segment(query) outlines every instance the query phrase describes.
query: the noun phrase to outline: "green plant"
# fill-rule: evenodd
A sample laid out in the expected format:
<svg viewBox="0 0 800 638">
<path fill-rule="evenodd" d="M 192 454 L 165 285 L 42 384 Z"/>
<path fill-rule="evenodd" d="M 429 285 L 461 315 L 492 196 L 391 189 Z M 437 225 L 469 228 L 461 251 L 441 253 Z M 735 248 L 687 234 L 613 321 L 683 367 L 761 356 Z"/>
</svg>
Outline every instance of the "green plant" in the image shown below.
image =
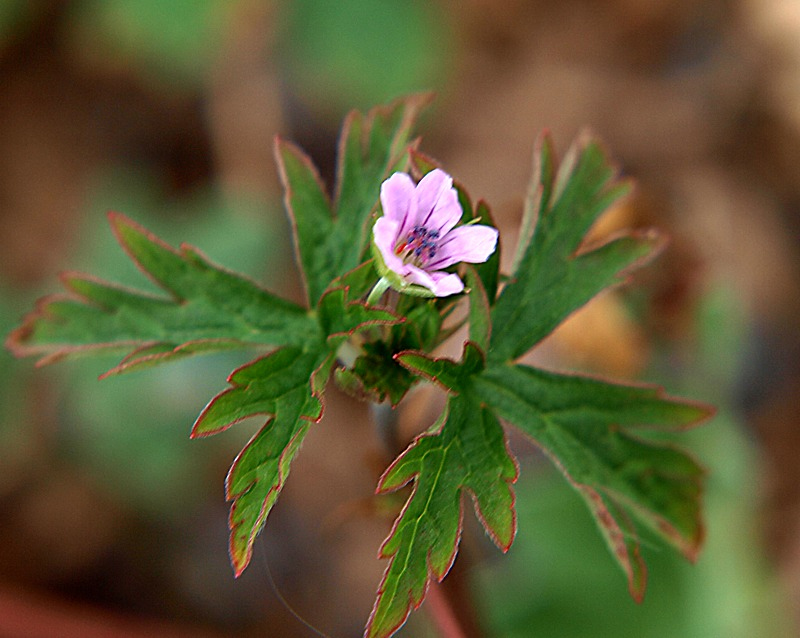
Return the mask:
<svg viewBox="0 0 800 638">
<path fill-rule="evenodd" d="M 105 376 L 148 367 L 200 353 L 237 349 L 255 350 L 257 357 L 228 376 L 229 387 L 211 400 L 193 425 L 192 437 L 215 435 L 248 416 L 267 415 L 267 422 L 236 458 L 226 481 L 226 497 L 232 501 L 230 555 L 237 576 L 248 566 L 254 542 L 287 479 L 293 458 L 323 413 L 325 386 L 331 378 L 353 395 L 396 406 L 416 383 L 435 382 L 448 393 L 442 415 L 385 470 L 377 491 L 389 492 L 413 482 L 414 488 L 380 552 L 389 561 L 365 635 L 391 636 L 422 601 L 430 580 L 443 580 L 456 556 L 467 494 L 486 532 L 503 552 L 511 546 L 517 528 L 512 486 L 519 469 L 507 446 L 504 424 L 518 428 L 543 450 L 588 505 L 636 600 L 642 600 L 646 578 L 639 531 L 641 525 L 692 560 L 703 542 L 701 500 L 703 469 L 689 454 L 660 440 L 658 430 L 687 428 L 710 416 L 711 408 L 672 398 L 656 387 L 613 383 L 580 375 L 554 373 L 517 362 L 571 313 L 653 257 L 664 243 L 656 232 L 626 233 L 594 247 L 583 243 L 589 228 L 610 205 L 627 193 L 598 142 L 584 135 L 559 164 L 546 134 L 538 141 L 534 173 L 511 273 L 500 274 L 500 243 L 471 260 L 477 266 L 445 265 L 430 276 L 464 278 L 464 289 L 410 286 L 386 258 L 374 259 L 370 248 L 382 184 L 398 171 L 420 179 L 437 167 L 410 141 L 412 126 L 427 98 L 413 96 L 374 110 L 348 115 L 340 139 L 338 173 L 333 197 L 328 196 L 309 158 L 291 143 L 278 139 L 276 150 L 306 295 L 304 306 L 282 299 L 247 279 L 217 266 L 188 244 L 174 249 L 128 218 L 115 213 L 109 217 L 118 240 L 131 258 L 167 295 L 155 297 L 73 272 L 61 277 L 69 293 L 45 298 L 6 342 L 15 355 L 39 355 L 41 364 L 94 350 L 128 353 Z M 453 187 L 462 225 L 493 226 L 490 210 L 483 201 L 473 205 L 464 188 Z M 459 361 L 436 356 L 433 351 L 465 324 L 468 332 Z M 405 260 L 418 246 L 400 232 L 392 237 Z M 425 242 L 438 240 L 426 229 Z"/>
</svg>

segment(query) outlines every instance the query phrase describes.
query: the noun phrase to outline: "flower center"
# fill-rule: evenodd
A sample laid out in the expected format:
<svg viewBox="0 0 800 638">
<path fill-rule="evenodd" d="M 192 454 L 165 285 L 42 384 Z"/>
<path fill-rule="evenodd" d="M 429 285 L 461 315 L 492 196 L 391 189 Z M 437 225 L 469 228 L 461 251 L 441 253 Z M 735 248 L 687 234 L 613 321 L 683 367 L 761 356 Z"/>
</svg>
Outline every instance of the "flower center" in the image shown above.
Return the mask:
<svg viewBox="0 0 800 638">
<path fill-rule="evenodd" d="M 439 230 L 429 230 L 422 226 L 416 226 L 410 230 L 406 237 L 398 242 L 395 248 L 395 253 L 402 258 L 405 263 L 412 263 L 418 266 L 423 266 L 428 262 L 433 259 L 436 253 L 438 240 L 440 235 Z"/>
</svg>

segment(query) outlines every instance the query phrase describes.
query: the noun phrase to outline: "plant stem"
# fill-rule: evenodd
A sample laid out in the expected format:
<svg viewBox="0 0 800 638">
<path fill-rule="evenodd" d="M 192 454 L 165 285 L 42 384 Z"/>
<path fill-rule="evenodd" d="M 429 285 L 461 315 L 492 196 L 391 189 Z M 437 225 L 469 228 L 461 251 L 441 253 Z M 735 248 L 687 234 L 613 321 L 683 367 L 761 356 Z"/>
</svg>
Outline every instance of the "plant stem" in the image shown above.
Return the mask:
<svg viewBox="0 0 800 638">
<path fill-rule="evenodd" d="M 468 548 L 462 545 L 458 555 L 449 572 L 441 583 L 432 582 L 428 594 L 429 598 L 433 592 L 432 606 L 428 609 L 434 621 L 442 633 L 443 638 L 454 638 L 458 636 L 462 638 L 481 638 L 485 635 L 477 613 L 469 582 L 469 575 L 471 563 Z M 455 622 L 455 626 L 459 633 L 448 634 L 448 616 Z"/>
<path fill-rule="evenodd" d="M 426 606 L 427 610 L 438 630 L 443 638 L 468 638 L 461 626 L 458 619 L 445 591 L 440 583 L 431 582 L 426 597 Z"/>
<path fill-rule="evenodd" d="M 398 414 L 388 401 L 378 403 L 370 402 L 370 414 L 379 436 L 384 447 L 388 453 L 390 461 L 402 452 L 402 449 L 397 430 L 398 424 Z"/>
<path fill-rule="evenodd" d="M 366 301 L 366 305 L 376 305 L 379 300 L 390 286 L 389 280 L 385 277 L 381 277 L 375 285 L 369 294 Z"/>
</svg>

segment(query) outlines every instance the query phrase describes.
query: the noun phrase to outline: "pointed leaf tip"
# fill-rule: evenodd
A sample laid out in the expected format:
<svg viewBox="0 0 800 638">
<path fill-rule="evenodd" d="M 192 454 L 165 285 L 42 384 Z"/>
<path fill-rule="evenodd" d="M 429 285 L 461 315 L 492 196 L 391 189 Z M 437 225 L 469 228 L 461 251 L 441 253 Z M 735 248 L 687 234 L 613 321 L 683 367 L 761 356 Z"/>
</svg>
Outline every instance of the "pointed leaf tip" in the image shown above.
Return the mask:
<svg viewBox="0 0 800 638">
<path fill-rule="evenodd" d="M 338 144 L 336 182 L 332 199 L 322 184 L 316 169 L 304 153 L 290 143 L 276 140 L 276 156 L 285 193 L 285 206 L 292 222 L 294 243 L 304 279 L 309 307 L 315 307 L 332 281 L 356 267 L 362 262 L 368 246 L 368 222 L 378 202 L 381 183 L 394 171 L 404 170 L 408 163 L 409 136 L 420 109 L 427 102 L 424 96 L 411 96 L 371 110 L 364 115 L 354 110 L 345 119 Z"/>
<path fill-rule="evenodd" d="M 586 234 L 598 218 L 628 191 L 631 184 L 618 178 L 618 172 L 596 140 L 587 134 L 582 135 L 558 165 L 550 138 L 545 133 L 537 141 L 532 178 L 526 199 L 520 236 L 513 264 L 514 272 L 492 309 L 492 332 L 489 357 L 500 363 L 515 360 L 527 352 L 553 331 L 565 318 L 607 287 L 618 284 L 629 271 L 645 262 L 655 251 L 654 238 L 649 234 L 633 233 L 619 237 L 595 249 L 583 246 Z"/>
<path fill-rule="evenodd" d="M 504 551 L 511 545 L 516 529 L 512 484 L 516 479 L 519 467 L 508 451 L 503 429 L 490 412 L 480 407 L 468 393 L 450 396 L 444 413 L 430 431 L 418 437 L 412 444 L 384 473 L 379 484 L 379 491 L 395 490 L 413 480 L 414 489 L 381 549 L 381 557 L 390 558 L 366 630 L 366 636 L 389 636 L 403 625 L 411 611 L 423 602 L 430 580 L 443 580 L 455 560 L 462 529 L 465 491 L 470 495 L 476 514 L 492 540 Z"/>
<path fill-rule="evenodd" d="M 587 503 L 613 555 L 627 576 L 631 593 L 638 600 L 643 596 L 646 578 L 636 523 L 643 524 L 690 559 L 696 556 L 705 533 L 701 515 L 704 470 L 690 454 L 659 440 L 646 438 L 647 428 L 683 429 L 710 415 L 709 407 L 673 399 L 656 386 L 625 386 L 582 376 L 551 373 L 521 365 L 492 365 L 472 381 L 477 397 L 504 419 L 522 430 L 545 452 Z"/>
</svg>

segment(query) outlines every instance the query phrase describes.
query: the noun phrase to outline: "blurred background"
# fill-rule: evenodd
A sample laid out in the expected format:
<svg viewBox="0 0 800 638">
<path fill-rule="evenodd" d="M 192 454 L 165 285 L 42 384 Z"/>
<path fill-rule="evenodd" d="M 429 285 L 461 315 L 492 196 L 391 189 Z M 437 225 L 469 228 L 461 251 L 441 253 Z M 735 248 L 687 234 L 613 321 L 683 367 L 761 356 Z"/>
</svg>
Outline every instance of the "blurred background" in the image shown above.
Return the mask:
<svg viewBox="0 0 800 638">
<path fill-rule="evenodd" d="M 114 243 L 104 215 L 109 208 L 124 213 L 171 242 L 189 241 L 225 266 L 246 272 L 287 297 L 301 298 L 271 147 L 276 133 L 294 140 L 310 152 L 330 185 L 338 125 L 345 114 L 413 91 L 434 90 L 437 98 L 419 126 L 424 149 L 495 211 L 507 247 L 513 247 L 537 132 L 549 128 L 561 153 L 585 126 L 602 138 L 624 173 L 639 183 L 635 195 L 609 213 L 594 231 L 598 237 L 624 227 L 657 226 L 671 235 L 670 247 L 627 288 L 606 293 L 570 319 L 535 355 L 539 365 L 659 382 L 673 392 L 719 406 L 712 423 L 680 437 L 709 468 L 706 549 L 694 567 L 665 549 L 646 548 L 651 582 L 645 602 L 637 607 L 581 501 L 528 443 L 512 435 L 511 445 L 521 461 L 518 540 L 502 557 L 468 514 L 461 554 L 448 581 L 467 603 L 461 612 L 483 636 L 794 637 L 800 614 L 800 285 L 800 6 L 796 0 L 438 0 L 38 0 L 3 0 L 0 13 L 0 324 L 5 335 L 41 295 L 58 290 L 57 271 L 76 268 L 139 287 L 149 286 Z M 371 497 L 387 458 L 361 404 L 331 390 L 325 419 L 309 436 L 244 575 L 235 581 L 228 563 L 223 478 L 235 454 L 260 424 L 244 423 L 221 436 L 192 442 L 187 437 L 194 418 L 244 356 L 211 356 L 98 382 L 96 376 L 115 362 L 96 358 L 38 369 L 1 351 L 0 360 L 0 637 L 252 636 L 316 636 L 287 607 L 331 637 L 360 636 L 384 566 L 375 556 L 401 501 Z M 407 439 L 430 424 L 430 397 L 423 389 L 400 417 Z M 423 606 L 399 635 L 436 636 Z"/>
</svg>

